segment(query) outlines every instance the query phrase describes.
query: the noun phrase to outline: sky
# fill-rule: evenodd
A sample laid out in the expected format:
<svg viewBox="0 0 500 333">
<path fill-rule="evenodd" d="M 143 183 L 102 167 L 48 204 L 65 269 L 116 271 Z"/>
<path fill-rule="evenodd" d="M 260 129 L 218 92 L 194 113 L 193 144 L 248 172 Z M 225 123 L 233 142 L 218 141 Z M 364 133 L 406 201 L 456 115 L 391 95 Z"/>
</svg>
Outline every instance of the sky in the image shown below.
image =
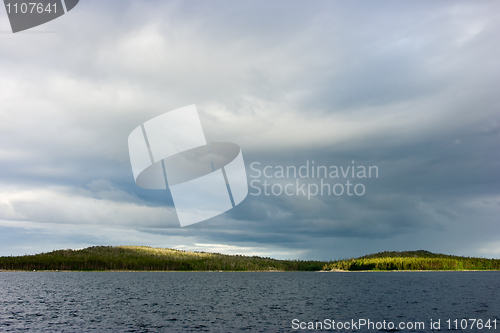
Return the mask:
<svg viewBox="0 0 500 333">
<path fill-rule="evenodd" d="M 266 256 L 283 259 L 337 260 L 383 251 L 424 250 L 446 254 L 500 258 L 500 42 L 500 3 L 496 1 L 473 2 L 397 1 L 146 1 L 128 0 L 112 1 L 82 0 L 71 12 L 45 24 L 13 35 L 5 10 L 0 8 L 0 255 L 20 255 L 101 245 L 141 245 L 199 251 Z M 241 147 L 248 178 L 250 194 L 241 204 L 221 215 L 181 229 L 169 190 L 144 190 L 134 183 L 127 143 L 129 133 L 141 124 L 157 115 L 195 103 L 207 141 L 234 142 Z M 370 178 L 344 177 L 322 179 L 330 185 L 346 186 L 343 195 L 264 194 L 264 181 L 274 186 L 275 193 L 288 184 L 321 185 L 321 178 L 275 177 L 279 167 L 313 165 L 342 168 L 375 166 L 378 173 Z M 357 194 L 348 195 L 346 182 L 359 185 Z M 266 167 L 268 178 L 259 174 Z"/>
</svg>

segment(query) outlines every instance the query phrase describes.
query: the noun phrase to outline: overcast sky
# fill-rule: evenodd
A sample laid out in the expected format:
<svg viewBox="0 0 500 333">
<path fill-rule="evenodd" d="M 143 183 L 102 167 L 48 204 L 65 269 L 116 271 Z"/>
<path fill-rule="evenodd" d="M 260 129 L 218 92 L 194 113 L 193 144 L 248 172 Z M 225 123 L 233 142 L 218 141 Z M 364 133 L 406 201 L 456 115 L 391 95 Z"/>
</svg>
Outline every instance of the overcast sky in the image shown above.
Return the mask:
<svg viewBox="0 0 500 333">
<path fill-rule="evenodd" d="M 70 12 L 52 22 L 12 35 L 5 9 L 0 10 L 0 255 L 20 255 L 65 248 L 80 248 L 97 245 L 138 245 L 299 259 L 338 259 L 388 250 L 425 250 L 449 254 L 500 258 L 500 12 L 499 1 L 470 2 L 400 1 L 111 1 L 83 0 Z M 240 205 L 224 214 L 181 229 L 169 191 L 141 189 L 134 183 L 127 146 L 128 134 L 140 124 L 162 113 L 196 103 L 207 141 L 229 141 L 241 146 L 249 181 L 259 179 L 249 165 L 299 167 L 308 163 L 327 166 L 378 166 L 378 179 L 325 179 L 329 184 L 362 183 L 367 191 L 362 195 L 314 195 L 249 195 Z M 270 184 L 296 183 L 297 179 L 271 179 Z M 298 179 L 302 184 L 320 183 L 320 179 Z"/>
</svg>

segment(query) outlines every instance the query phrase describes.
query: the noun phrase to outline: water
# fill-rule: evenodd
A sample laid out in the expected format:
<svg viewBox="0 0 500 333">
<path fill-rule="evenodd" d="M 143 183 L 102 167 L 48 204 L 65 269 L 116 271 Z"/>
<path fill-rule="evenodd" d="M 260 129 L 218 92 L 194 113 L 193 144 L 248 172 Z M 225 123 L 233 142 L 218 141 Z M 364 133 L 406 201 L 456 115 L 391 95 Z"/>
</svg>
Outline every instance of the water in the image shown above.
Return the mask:
<svg viewBox="0 0 500 333">
<path fill-rule="evenodd" d="M 430 319 L 441 320 L 441 331 L 448 331 L 446 320 L 458 319 L 458 329 L 461 319 L 482 319 L 484 323 L 497 319 L 497 330 L 470 328 L 462 332 L 500 332 L 500 272 L 381 272 L 377 273 L 261 272 L 13 272 L 0 272 L 0 332 L 240 332 L 297 332 L 292 325 L 293 318 L 303 322 L 322 322 L 326 319 L 345 322 L 362 318 L 374 322 L 391 321 L 397 325 L 401 322 L 425 322 L 425 331 L 430 331 Z M 354 329 L 348 328 L 335 331 L 367 332 L 366 327 Z"/>
</svg>

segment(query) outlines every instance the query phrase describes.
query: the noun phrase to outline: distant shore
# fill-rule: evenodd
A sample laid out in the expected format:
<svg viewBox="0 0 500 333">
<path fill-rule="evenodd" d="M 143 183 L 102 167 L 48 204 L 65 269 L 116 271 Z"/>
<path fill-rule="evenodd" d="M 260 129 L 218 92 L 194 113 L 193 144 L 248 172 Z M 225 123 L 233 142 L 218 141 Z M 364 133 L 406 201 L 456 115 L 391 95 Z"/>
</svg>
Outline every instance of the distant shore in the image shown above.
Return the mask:
<svg viewBox="0 0 500 333">
<path fill-rule="evenodd" d="M 158 271 L 136 270 L 58 270 L 37 270 L 5 269 L 0 269 L 0 273 L 16 272 L 35 273 L 113 273 L 281 273 L 308 272 L 306 271 L 286 271 L 282 270 L 258 271 L 229 271 L 231 270 L 223 271 L 183 271 L 177 270 L 173 271 Z M 407 273 L 430 272 L 500 272 L 500 269 L 464 269 L 460 270 L 456 269 L 445 270 L 441 269 L 428 269 L 426 270 L 367 270 L 347 271 L 339 270 L 325 271 L 321 270 L 312 272 L 319 273 Z"/>
<path fill-rule="evenodd" d="M 192 252 L 166 248 L 154 248 L 143 246 L 98 246 L 79 250 L 59 250 L 33 255 L 0 257 L 0 271 L 84 271 L 135 272 L 139 271 L 154 272 L 174 271 L 185 272 L 275 272 L 298 271 L 335 272 L 410 272 L 433 271 L 486 271 L 500 270 L 500 259 L 492 259 L 456 256 L 432 253 L 425 250 L 396 252 L 382 252 L 361 257 L 334 261 L 279 260 L 266 257 L 219 254 L 221 253 Z"/>
<path fill-rule="evenodd" d="M 496 269 L 472 270 L 462 269 L 464 270 L 349 270 L 351 271 L 345 270 L 323 270 L 318 272 L 331 273 L 335 273 L 339 272 L 348 273 L 364 273 L 369 272 L 367 273 L 386 272 L 390 273 L 405 272 L 493 272 L 500 271 L 500 269 Z"/>
</svg>

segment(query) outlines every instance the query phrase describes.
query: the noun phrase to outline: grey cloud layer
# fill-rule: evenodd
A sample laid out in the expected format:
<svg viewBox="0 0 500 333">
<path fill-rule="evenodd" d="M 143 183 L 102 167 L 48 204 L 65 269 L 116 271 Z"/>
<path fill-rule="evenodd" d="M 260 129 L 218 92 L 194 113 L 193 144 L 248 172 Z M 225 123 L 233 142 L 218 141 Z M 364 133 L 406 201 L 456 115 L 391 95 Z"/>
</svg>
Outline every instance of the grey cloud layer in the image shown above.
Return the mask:
<svg viewBox="0 0 500 333">
<path fill-rule="evenodd" d="M 500 24 L 498 3 L 373 2 L 369 3 L 315 2 L 254 2 L 242 4 L 220 1 L 206 3 L 121 1 L 115 2 L 84 1 L 69 14 L 42 27 L 56 34 L 0 34 L 0 53 L 0 218 L 4 229 L 17 235 L 5 240 L 0 250 L 5 255 L 17 237 L 22 243 L 26 232 L 42 232 L 30 223 L 46 224 L 45 237 L 52 237 L 55 244 L 71 244 L 73 228 L 64 236 L 46 226 L 54 224 L 93 225 L 97 228 L 132 228 L 138 244 L 195 247 L 197 243 L 239 246 L 250 254 L 252 247 L 271 249 L 279 256 L 331 259 L 382 250 L 423 248 L 447 253 L 500 256 L 497 220 L 500 207 L 499 183 L 500 101 L 496 87 L 500 86 L 499 43 Z M 196 102 L 208 141 L 232 141 L 241 145 L 247 165 L 256 160 L 265 165 L 302 165 L 308 160 L 324 165 L 349 165 L 353 159 L 359 164 L 379 166 L 380 178 L 367 181 L 367 194 L 362 197 L 285 197 L 250 196 L 239 206 L 224 215 L 182 231 L 170 228 L 177 223 L 169 193 L 142 190 L 134 185 L 128 160 L 127 135 L 139 124 L 159 114 Z M 78 246 L 114 241 L 94 236 L 90 233 L 72 242 Z M 131 241 L 123 235 L 113 240 Z M 164 235 L 164 245 L 156 236 Z"/>
</svg>

